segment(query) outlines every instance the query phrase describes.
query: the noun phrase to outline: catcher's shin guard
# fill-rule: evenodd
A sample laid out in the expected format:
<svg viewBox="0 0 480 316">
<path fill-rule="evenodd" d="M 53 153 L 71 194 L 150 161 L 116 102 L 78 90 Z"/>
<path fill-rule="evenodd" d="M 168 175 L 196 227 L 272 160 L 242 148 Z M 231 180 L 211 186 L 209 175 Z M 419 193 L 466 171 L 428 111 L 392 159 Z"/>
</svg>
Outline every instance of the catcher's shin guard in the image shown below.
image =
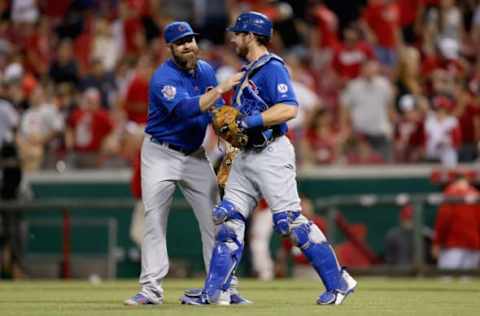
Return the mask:
<svg viewBox="0 0 480 316">
<path fill-rule="evenodd" d="M 229 289 L 233 274 L 239 263 L 243 252 L 243 244 L 239 241 L 235 232 L 233 229 L 224 224 L 221 227 L 216 237 L 217 242 L 214 248 L 207 277 L 205 282 L 204 289 L 207 298 L 210 303 L 219 303 L 222 293 L 226 292 Z"/>
<path fill-rule="evenodd" d="M 308 259 L 320 277 L 327 291 L 334 291 L 342 289 L 342 271 L 332 248 L 316 225 L 308 223 L 294 227 L 291 231 L 291 236 L 292 238 Z M 315 241 L 315 235 L 320 235 L 322 242 Z"/>
</svg>

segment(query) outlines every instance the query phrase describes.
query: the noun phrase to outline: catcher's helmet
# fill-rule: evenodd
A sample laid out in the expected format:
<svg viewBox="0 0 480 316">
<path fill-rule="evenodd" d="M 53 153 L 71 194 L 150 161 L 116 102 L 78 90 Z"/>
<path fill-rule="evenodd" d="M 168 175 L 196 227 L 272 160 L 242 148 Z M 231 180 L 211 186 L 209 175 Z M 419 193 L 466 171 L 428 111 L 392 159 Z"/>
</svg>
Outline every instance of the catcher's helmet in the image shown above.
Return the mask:
<svg viewBox="0 0 480 316">
<path fill-rule="evenodd" d="M 245 32 L 250 32 L 261 36 L 270 37 L 272 36 L 272 23 L 266 15 L 257 12 L 251 11 L 252 12 L 241 13 L 237 18 L 234 25 L 227 28 L 227 31 L 232 32 L 238 33 Z"/>
<path fill-rule="evenodd" d="M 194 32 L 193 31 L 191 27 L 187 22 L 181 21 L 176 21 L 166 25 L 163 32 L 164 34 L 165 41 L 169 44 L 188 36 L 196 36 L 199 34 Z"/>
</svg>

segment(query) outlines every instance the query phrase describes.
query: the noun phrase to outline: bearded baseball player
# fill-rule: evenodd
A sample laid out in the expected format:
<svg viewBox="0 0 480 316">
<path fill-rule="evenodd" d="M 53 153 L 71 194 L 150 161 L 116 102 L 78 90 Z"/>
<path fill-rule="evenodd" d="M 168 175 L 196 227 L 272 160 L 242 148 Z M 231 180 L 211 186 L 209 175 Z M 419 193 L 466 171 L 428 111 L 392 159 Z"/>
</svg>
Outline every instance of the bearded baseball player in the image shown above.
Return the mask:
<svg viewBox="0 0 480 316">
<path fill-rule="evenodd" d="M 289 236 L 303 252 L 319 275 L 326 289 L 317 300 L 317 305 L 340 304 L 355 289 L 357 282 L 338 263 L 335 253 L 320 229 L 301 213 L 300 200 L 297 190 L 294 149 L 285 134 L 287 130 L 286 122 L 296 116 L 298 105 L 286 67 L 282 59 L 268 52 L 266 46 L 272 36 L 272 23 L 265 15 L 254 12 L 247 12 L 240 15 L 236 20 L 235 24 L 226 30 L 233 33 L 231 41 L 234 45 L 238 55 L 249 61 L 240 84 L 235 88 L 234 105 L 241 113 L 237 122 L 238 128 L 247 135 L 248 141 L 233 161 L 231 171 L 226 185 L 224 198 L 213 210 L 214 221 L 219 227 L 208 273 L 202 293 L 192 293 L 187 290 L 181 299 L 181 303 L 195 305 L 212 304 L 229 305 L 228 290 L 232 275 L 240 261 L 244 246 L 245 222 L 261 197 L 265 198 L 273 213 L 274 230 L 284 236 Z"/>
<path fill-rule="evenodd" d="M 140 278 L 141 289 L 139 293 L 124 302 L 128 305 L 161 304 L 163 300 L 162 281 L 167 274 L 169 265 L 166 243 L 166 229 L 169 211 L 177 183 L 188 202 L 192 207 L 200 227 L 203 250 L 203 258 L 207 271 L 214 243 L 215 228 L 212 218 L 211 210 L 219 202 L 219 192 L 214 172 L 201 145 L 206 133 L 207 126 L 211 120 L 211 115 L 208 111 L 223 104 L 222 94 L 240 82 L 243 73 L 238 73 L 217 85 L 214 71 L 208 63 L 198 59 L 199 50 L 196 41 L 196 34 L 187 22 L 174 22 L 167 25 L 164 30 L 164 38 L 170 49 L 171 57 L 156 70 L 150 82 L 148 119 L 146 133 L 141 152 L 141 176 L 142 198 L 145 208 L 144 220 L 145 224 L 142 248 L 142 268 Z M 231 296 L 231 303 L 241 303 L 246 301 L 235 292 Z"/>
</svg>

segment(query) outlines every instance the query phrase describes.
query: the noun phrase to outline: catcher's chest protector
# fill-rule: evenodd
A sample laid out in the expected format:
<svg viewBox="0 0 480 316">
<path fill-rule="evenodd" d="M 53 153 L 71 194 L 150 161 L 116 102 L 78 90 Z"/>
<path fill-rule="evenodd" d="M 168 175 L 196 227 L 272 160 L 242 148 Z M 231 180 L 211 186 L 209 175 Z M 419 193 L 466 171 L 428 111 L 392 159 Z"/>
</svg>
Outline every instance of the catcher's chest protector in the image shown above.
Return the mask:
<svg viewBox="0 0 480 316">
<path fill-rule="evenodd" d="M 245 74 L 241 81 L 241 83 L 235 90 L 233 101 L 233 106 L 239 109 L 240 112 L 244 115 L 250 115 L 260 113 L 268 109 L 270 105 L 267 104 L 258 94 L 256 86 L 250 79 L 264 66 L 272 60 L 276 60 L 284 64 L 284 60 L 274 54 L 268 54 L 264 55 L 248 66 L 244 67 Z"/>
</svg>

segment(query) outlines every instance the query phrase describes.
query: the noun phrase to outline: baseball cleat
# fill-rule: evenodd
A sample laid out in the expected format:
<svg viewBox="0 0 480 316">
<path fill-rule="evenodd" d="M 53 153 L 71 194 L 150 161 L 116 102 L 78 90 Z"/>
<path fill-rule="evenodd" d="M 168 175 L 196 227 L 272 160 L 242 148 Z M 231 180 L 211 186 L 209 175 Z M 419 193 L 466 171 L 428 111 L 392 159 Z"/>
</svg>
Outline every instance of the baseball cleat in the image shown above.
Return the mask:
<svg viewBox="0 0 480 316">
<path fill-rule="evenodd" d="M 241 305 L 246 304 L 252 304 L 253 302 L 243 297 L 238 293 L 234 294 L 231 294 L 230 297 L 230 304 L 237 304 Z"/>
<path fill-rule="evenodd" d="M 351 277 L 345 269 L 342 269 L 342 283 L 340 288 L 332 291 L 328 291 L 320 295 L 320 296 L 317 300 L 317 304 L 322 305 L 337 305 L 341 304 L 346 298 L 349 294 L 353 293 L 357 285 L 357 281 Z"/>
<path fill-rule="evenodd" d="M 241 295 L 236 287 L 231 287 L 230 290 L 230 304 L 236 304 L 241 305 L 248 304 L 252 304 L 253 302 L 241 296 Z"/>
<path fill-rule="evenodd" d="M 162 304 L 164 299 L 160 298 L 156 299 L 158 300 L 152 300 L 142 293 L 139 293 L 134 296 L 124 301 L 124 305 L 132 306 L 145 305 L 155 305 Z"/>
<path fill-rule="evenodd" d="M 237 289 L 232 288 L 228 291 L 230 292 L 230 296 L 228 299 L 228 292 L 222 292 L 218 300 L 215 304 L 220 305 L 228 305 L 232 304 L 235 305 L 252 304 L 253 302 L 241 296 Z M 186 297 L 192 298 L 201 297 L 203 289 L 201 288 L 193 288 L 185 290 L 184 295 L 180 300 L 182 304 L 199 305 L 187 299 L 184 300 L 190 303 L 184 303 L 183 300 Z M 211 303 L 206 303 L 209 304 Z"/>
<path fill-rule="evenodd" d="M 180 299 L 181 304 L 188 305 L 206 305 L 210 304 L 207 299 L 204 295 L 197 296 L 193 296 L 183 295 Z"/>
<path fill-rule="evenodd" d="M 207 305 L 211 304 L 222 305 L 230 305 L 230 300 L 229 293 L 224 291 L 221 292 L 216 302 L 211 302 L 206 294 L 200 289 L 190 289 L 185 291 L 185 293 L 180 299 L 181 304 L 190 305 Z"/>
</svg>

